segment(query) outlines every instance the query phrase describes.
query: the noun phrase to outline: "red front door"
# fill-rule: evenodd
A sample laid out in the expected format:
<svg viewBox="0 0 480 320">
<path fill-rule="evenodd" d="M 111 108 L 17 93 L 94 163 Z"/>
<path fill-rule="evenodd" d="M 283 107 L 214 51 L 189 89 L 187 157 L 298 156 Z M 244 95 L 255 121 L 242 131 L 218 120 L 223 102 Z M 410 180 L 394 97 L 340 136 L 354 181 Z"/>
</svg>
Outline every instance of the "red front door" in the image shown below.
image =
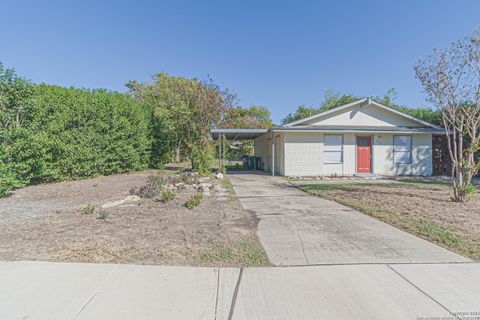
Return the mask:
<svg viewBox="0 0 480 320">
<path fill-rule="evenodd" d="M 358 136 L 357 139 L 357 173 L 371 173 L 371 136 Z"/>
</svg>

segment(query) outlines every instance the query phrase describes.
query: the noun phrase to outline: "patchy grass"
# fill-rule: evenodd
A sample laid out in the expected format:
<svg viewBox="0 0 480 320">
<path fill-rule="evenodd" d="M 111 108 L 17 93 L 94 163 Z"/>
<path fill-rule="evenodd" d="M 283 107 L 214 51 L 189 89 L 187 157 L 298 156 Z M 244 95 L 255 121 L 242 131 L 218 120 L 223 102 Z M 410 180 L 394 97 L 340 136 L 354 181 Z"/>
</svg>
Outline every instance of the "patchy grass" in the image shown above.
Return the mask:
<svg viewBox="0 0 480 320">
<path fill-rule="evenodd" d="M 228 190 L 230 194 L 234 194 L 234 189 L 230 179 L 225 175 L 222 181 L 222 186 L 227 190 Z"/>
<path fill-rule="evenodd" d="M 335 201 L 358 210 L 387 223 L 440 245 L 446 248 L 476 260 L 480 260 L 480 193 L 476 192 L 470 196 L 470 201 L 463 203 L 457 203 L 450 201 L 451 191 L 448 185 L 440 183 L 421 182 L 415 179 L 388 184 L 382 183 L 320 183 L 316 184 L 300 185 L 299 188 L 311 194 Z"/>
<path fill-rule="evenodd" d="M 248 266 L 269 266 L 270 264 L 267 256 L 263 248 L 259 243 L 258 239 L 243 239 L 234 243 L 227 244 L 223 243 L 214 245 L 211 249 L 201 251 L 198 258 L 203 265 L 235 265 L 247 267 Z"/>
<path fill-rule="evenodd" d="M 430 220 L 422 219 L 417 222 L 417 226 L 418 232 L 435 241 L 436 242 L 442 243 L 448 246 L 454 246 L 458 244 L 458 239 L 456 235 L 449 230 L 445 226 Z"/>
<path fill-rule="evenodd" d="M 98 220 L 99 219 L 105 221 L 108 217 L 109 213 L 106 210 L 102 209 L 99 212 Z"/>
<path fill-rule="evenodd" d="M 444 186 L 449 185 L 449 183 L 443 182 L 434 181 L 421 179 L 410 178 L 406 178 L 399 180 L 403 183 L 407 183 L 417 185 L 435 185 Z"/>
<path fill-rule="evenodd" d="M 197 193 L 188 198 L 185 204 L 186 207 L 190 209 L 192 209 L 196 207 L 202 202 L 203 198 L 203 194 L 199 192 L 200 193 Z"/>
<path fill-rule="evenodd" d="M 94 204 L 90 204 L 88 205 L 83 209 L 82 213 L 88 215 L 93 214 L 95 212 L 96 208 Z"/>
<path fill-rule="evenodd" d="M 162 192 L 161 197 L 161 201 L 164 203 L 171 201 L 175 198 L 175 193 L 171 190 L 166 190 Z"/>
</svg>

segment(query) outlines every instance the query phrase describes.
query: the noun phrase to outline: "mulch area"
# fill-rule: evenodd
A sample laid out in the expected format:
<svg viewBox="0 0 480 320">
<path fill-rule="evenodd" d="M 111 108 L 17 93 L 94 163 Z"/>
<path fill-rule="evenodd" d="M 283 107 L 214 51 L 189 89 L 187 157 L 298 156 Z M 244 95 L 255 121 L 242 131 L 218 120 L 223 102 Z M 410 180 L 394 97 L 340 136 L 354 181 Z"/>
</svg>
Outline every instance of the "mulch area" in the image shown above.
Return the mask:
<svg viewBox="0 0 480 320">
<path fill-rule="evenodd" d="M 132 188 L 143 186 L 152 172 L 142 172 L 30 187 L 15 191 L 11 197 L 0 199 L 0 260 L 35 260 L 114 263 L 162 264 L 175 265 L 218 265 L 222 266 L 263 265 L 268 262 L 256 235 L 255 219 L 242 209 L 240 204 L 223 184 L 223 180 L 209 179 L 218 187 L 205 197 L 198 207 L 191 209 L 185 208 L 185 202 L 196 190 L 175 190 L 175 199 L 164 204 L 157 198 L 145 198 L 113 207 L 100 209 L 106 202 L 124 199 Z M 87 206 L 95 207 L 93 214 L 85 214 Z M 100 219 L 102 213 L 106 218 Z"/>
</svg>

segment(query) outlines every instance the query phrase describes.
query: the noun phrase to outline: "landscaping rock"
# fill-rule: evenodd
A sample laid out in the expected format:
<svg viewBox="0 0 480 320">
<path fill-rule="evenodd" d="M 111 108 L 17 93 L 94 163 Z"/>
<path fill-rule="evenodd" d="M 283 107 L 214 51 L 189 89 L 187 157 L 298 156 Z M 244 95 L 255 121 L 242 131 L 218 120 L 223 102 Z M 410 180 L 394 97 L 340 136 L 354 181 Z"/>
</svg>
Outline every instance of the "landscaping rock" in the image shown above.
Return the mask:
<svg viewBox="0 0 480 320">
<path fill-rule="evenodd" d="M 125 199 L 109 202 L 108 202 L 102 205 L 101 208 L 109 208 L 119 206 L 128 203 L 136 202 L 140 201 L 141 198 L 139 196 L 135 195 L 130 195 L 124 198 Z"/>
<path fill-rule="evenodd" d="M 204 190 L 208 190 L 212 188 L 213 188 L 213 184 L 209 183 L 201 183 L 199 187 L 199 189 Z"/>
<path fill-rule="evenodd" d="M 215 189 L 213 190 L 220 193 L 225 192 L 226 192 L 226 189 L 219 185 L 215 185 L 213 189 Z"/>
<path fill-rule="evenodd" d="M 218 174 L 217 172 L 216 178 L 220 180 L 222 180 L 224 177 L 223 173 L 219 172 Z"/>
</svg>

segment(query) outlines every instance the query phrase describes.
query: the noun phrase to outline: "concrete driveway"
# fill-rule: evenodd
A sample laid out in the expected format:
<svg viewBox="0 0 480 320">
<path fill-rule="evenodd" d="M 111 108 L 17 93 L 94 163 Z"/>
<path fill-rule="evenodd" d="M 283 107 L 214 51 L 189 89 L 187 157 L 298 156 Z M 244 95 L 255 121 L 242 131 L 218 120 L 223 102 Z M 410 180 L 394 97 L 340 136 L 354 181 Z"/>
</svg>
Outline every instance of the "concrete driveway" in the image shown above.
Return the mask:
<svg viewBox="0 0 480 320">
<path fill-rule="evenodd" d="M 261 174 L 229 174 L 236 193 L 244 208 L 250 211 L 258 217 L 258 235 L 272 263 L 280 266 L 330 264 L 389 263 L 428 263 L 451 262 L 466 262 L 470 260 L 427 241 L 414 236 L 341 204 L 309 195 L 289 184 L 285 179 Z"/>
</svg>

